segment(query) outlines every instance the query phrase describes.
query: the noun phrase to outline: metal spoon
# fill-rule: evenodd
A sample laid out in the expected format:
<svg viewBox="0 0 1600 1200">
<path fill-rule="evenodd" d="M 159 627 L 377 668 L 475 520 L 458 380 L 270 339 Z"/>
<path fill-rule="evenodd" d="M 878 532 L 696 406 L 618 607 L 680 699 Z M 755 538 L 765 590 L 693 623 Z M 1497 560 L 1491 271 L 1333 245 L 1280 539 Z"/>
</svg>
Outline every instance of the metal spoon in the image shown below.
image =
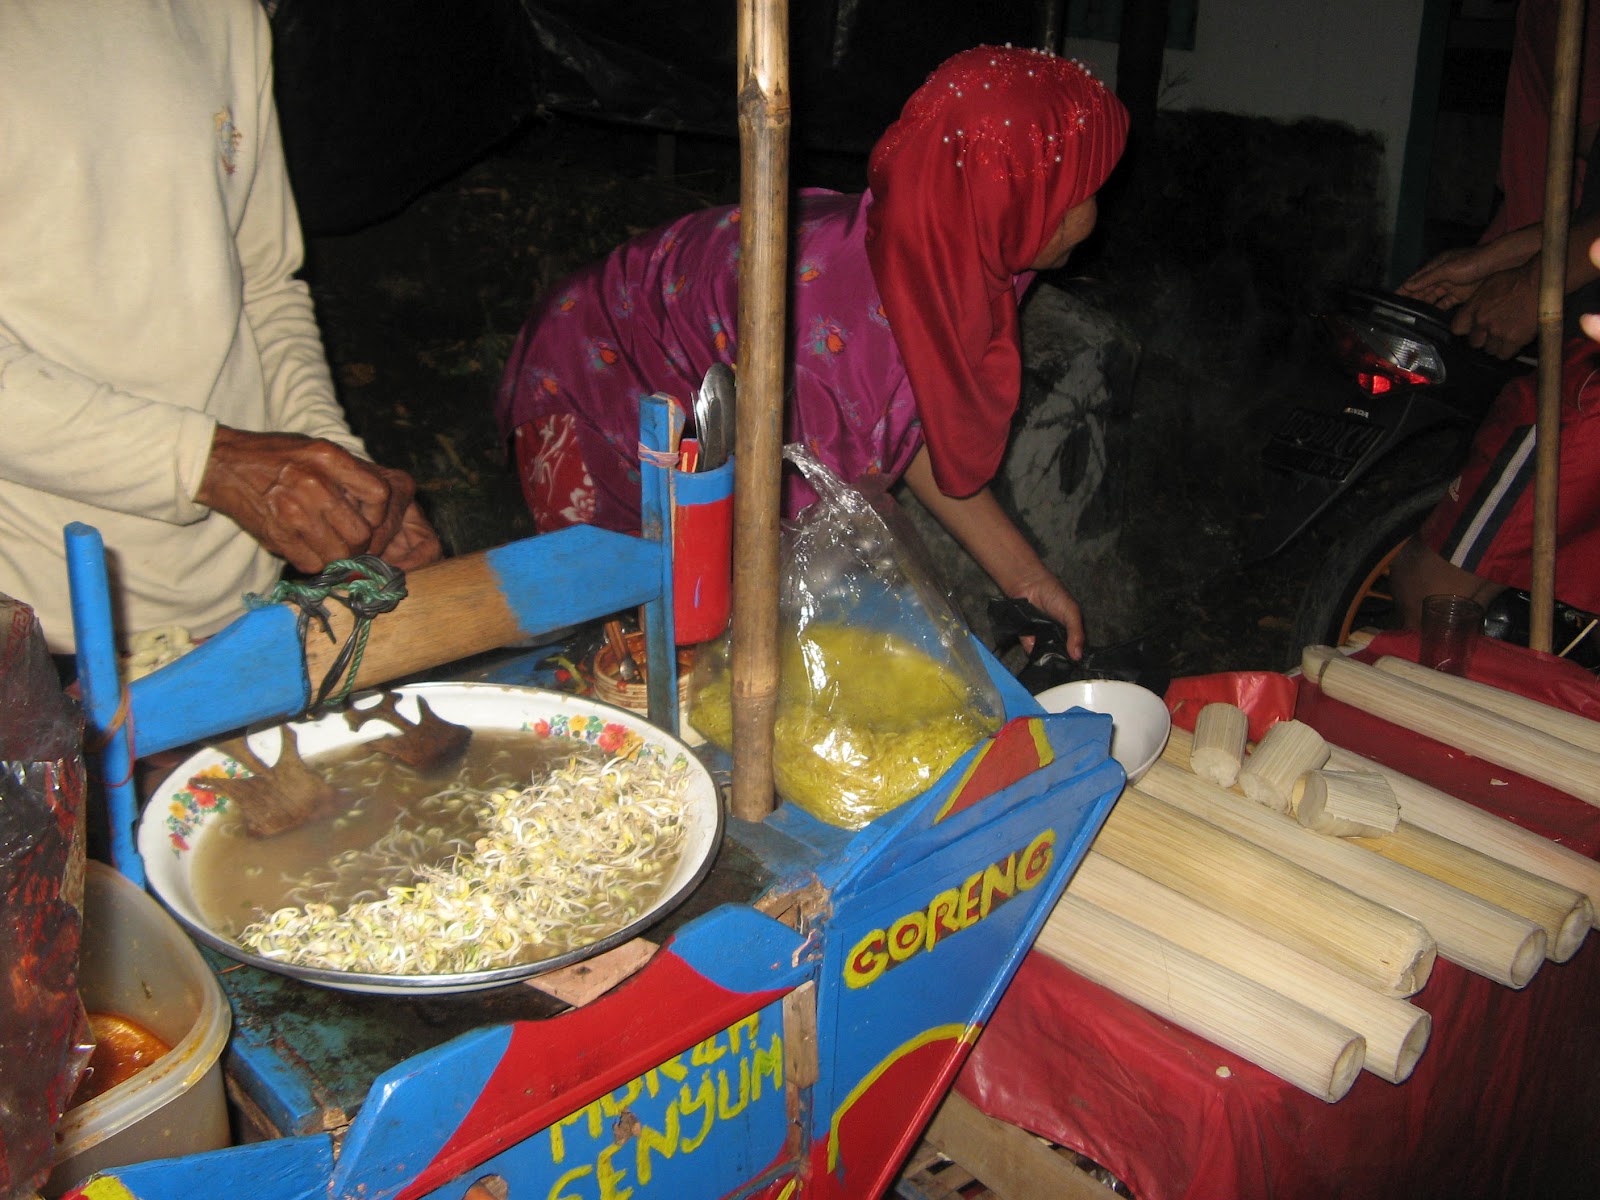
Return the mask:
<svg viewBox="0 0 1600 1200">
<path fill-rule="evenodd" d="M 709 369 L 696 396 L 694 406 L 696 426 L 700 445 L 699 471 L 709 471 L 721 466 L 730 456 L 736 416 L 736 384 L 732 369 L 726 364 L 718 362 Z"/>
</svg>

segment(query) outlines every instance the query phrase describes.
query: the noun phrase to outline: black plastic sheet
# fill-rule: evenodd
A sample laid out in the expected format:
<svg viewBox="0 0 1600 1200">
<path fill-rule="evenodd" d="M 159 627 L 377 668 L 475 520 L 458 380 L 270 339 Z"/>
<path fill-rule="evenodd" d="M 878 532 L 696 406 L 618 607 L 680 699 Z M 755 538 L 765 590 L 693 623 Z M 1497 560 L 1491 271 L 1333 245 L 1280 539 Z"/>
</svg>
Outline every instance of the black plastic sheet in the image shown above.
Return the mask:
<svg viewBox="0 0 1600 1200">
<path fill-rule="evenodd" d="M 311 233 L 344 232 L 390 215 L 420 193 L 475 161 L 543 109 L 665 131 L 734 138 L 738 129 L 736 3 L 732 0 L 461 0 L 279 0 L 270 7 L 275 37 L 276 95 L 289 167 L 304 224 Z M 792 133 L 808 146 L 859 152 L 868 148 L 910 94 L 943 58 L 980 42 L 1036 44 L 1044 7 L 1035 0 L 826 0 L 790 6 Z"/>
</svg>

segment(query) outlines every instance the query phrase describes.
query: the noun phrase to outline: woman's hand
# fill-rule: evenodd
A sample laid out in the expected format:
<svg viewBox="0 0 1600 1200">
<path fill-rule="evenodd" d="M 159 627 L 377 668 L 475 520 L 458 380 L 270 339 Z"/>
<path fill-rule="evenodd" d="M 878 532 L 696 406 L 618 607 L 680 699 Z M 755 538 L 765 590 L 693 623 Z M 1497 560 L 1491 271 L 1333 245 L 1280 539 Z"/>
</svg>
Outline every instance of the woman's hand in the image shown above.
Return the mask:
<svg viewBox="0 0 1600 1200">
<path fill-rule="evenodd" d="M 921 448 L 908 468 L 904 479 L 916 497 L 965 548 L 1007 597 L 1026 599 L 1063 626 L 1067 634 L 1067 649 L 1072 658 L 1081 660 L 1086 648 L 1086 634 L 1080 607 L 1062 582 L 1047 568 L 1035 550 L 1008 517 L 986 487 L 969 497 L 950 497 L 941 492 L 933 478 L 927 448 Z M 1031 646 L 1025 639 L 1024 647 L 1031 653 Z"/>
<path fill-rule="evenodd" d="M 1058 578 L 1047 571 L 1032 578 L 1007 593 L 1013 598 L 1026 600 L 1062 626 L 1066 632 L 1066 646 L 1069 656 L 1075 660 L 1082 660 L 1086 647 L 1086 632 L 1080 607 L 1066 587 Z M 1025 644 L 1024 649 L 1031 653 L 1032 647 Z"/>
</svg>

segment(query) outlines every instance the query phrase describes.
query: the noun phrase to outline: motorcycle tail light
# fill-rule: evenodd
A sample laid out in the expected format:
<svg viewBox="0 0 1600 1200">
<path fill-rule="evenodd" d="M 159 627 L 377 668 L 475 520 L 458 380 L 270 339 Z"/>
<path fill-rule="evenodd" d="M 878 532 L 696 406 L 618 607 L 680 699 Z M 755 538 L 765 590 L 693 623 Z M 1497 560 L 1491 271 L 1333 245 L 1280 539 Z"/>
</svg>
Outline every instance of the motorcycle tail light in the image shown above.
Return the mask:
<svg viewBox="0 0 1600 1200">
<path fill-rule="evenodd" d="M 1445 380 L 1445 368 L 1437 349 L 1432 343 L 1378 327 L 1336 318 L 1329 321 L 1335 340 L 1337 356 L 1367 394 L 1378 396 L 1397 389 L 1440 384 Z"/>
</svg>

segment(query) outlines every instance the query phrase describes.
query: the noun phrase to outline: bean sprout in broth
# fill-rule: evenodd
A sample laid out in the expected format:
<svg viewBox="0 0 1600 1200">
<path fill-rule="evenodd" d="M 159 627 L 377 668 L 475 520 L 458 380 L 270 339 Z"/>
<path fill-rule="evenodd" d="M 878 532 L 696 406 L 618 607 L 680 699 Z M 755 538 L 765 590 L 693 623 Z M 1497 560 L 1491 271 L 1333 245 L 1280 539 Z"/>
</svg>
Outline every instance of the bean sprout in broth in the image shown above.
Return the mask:
<svg viewBox="0 0 1600 1200">
<path fill-rule="evenodd" d="M 236 810 L 222 814 L 196 848 L 192 877 L 196 902 L 211 927 L 264 957 L 305 965 L 378 974 L 457 974 L 538 961 L 599 940 L 634 921 L 654 903 L 682 852 L 687 768 L 681 761 L 671 766 L 649 745 L 631 758 L 611 758 L 588 742 L 515 731 L 478 731 L 459 765 L 429 778 L 361 744 L 307 760 L 352 801 L 334 816 L 272 838 L 250 839 Z"/>
</svg>

